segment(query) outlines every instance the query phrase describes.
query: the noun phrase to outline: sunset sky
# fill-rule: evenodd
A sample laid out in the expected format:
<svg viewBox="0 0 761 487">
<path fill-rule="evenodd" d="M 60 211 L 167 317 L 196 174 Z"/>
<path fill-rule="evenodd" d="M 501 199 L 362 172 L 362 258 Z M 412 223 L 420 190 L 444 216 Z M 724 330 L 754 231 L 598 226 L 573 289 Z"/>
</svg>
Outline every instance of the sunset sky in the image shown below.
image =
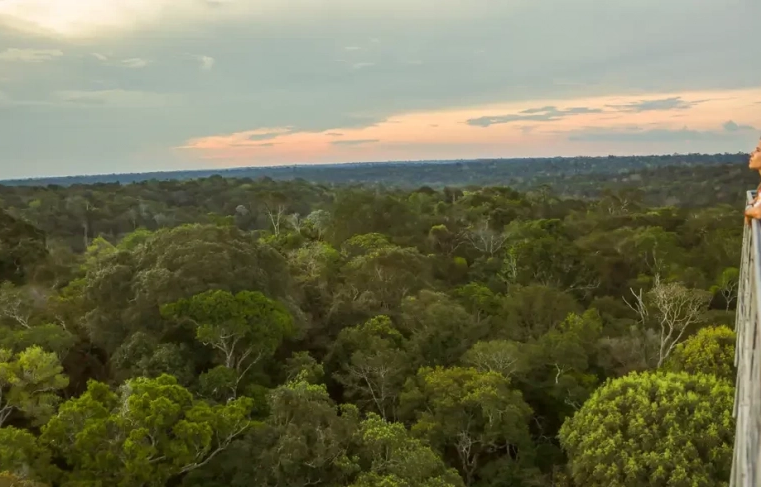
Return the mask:
<svg viewBox="0 0 761 487">
<path fill-rule="evenodd" d="M 306 163 L 507 157 L 751 151 L 761 134 L 761 1 L 753 0 L 277 0 L 0 0 L 0 179 L 43 176 Z"/>
</svg>

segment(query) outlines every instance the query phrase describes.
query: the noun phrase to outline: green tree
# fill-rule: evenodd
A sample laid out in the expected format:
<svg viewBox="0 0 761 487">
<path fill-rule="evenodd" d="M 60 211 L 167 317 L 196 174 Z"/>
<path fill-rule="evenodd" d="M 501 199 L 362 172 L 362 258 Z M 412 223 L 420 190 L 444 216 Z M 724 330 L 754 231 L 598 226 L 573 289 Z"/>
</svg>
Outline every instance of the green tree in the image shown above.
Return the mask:
<svg viewBox="0 0 761 487">
<path fill-rule="evenodd" d="M 369 312 L 387 313 L 398 308 L 404 298 L 415 293 L 426 285 L 430 278 L 430 261 L 415 248 L 406 248 L 391 244 L 384 235 L 376 234 L 367 234 L 353 237 L 343 245 L 343 252 L 349 259 L 342 269 L 343 283 L 337 292 L 335 307 L 347 307 L 365 314 Z"/>
<path fill-rule="evenodd" d="M 83 270 L 88 271 L 97 271 L 108 256 L 115 254 L 119 250 L 114 245 L 101 236 L 94 238 L 86 250 L 84 256 Z"/>
<path fill-rule="evenodd" d="M 445 224 L 439 224 L 431 227 L 428 233 L 428 243 L 433 250 L 446 256 L 450 256 L 460 247 L 466 242 L 463 234 L 451 232 Z"/>
<path fill-rule="evenodd" d="M 25 282 L 35 267 L 44 261 L 47 255 L 45 234 L 27 222 L 16 219 L 0 208 L 0 284 L 7 280 L 17 285 Z"/>
<path fill-rule="evenodd" d="M 154 233 L 144 228 L 137 228 L 137 229 L 123 237 L 119 242 L 117 246 L 118 249 L 123 250 L 133 251 L 139 246 L 145 244 L 152 236 Z"/>
<path fill-rule="evenodd" d="M 618 251 L 624 256 L 631 260 L 634 265 L 638 263 L 645 265 L 640 270 L 652 275 L 669 275 L 675 266 L 682 264 L 685 253 L 679 245 L 679 237 L 675 232 L 670 232 L 659 226 L 633 229 L 629 235 L 619 241 L 616 246 Z"/>
<path fill-rule="evenodd" d="M 36 345 L 14 355 L 10 350 L 0 349 L 0 428 L 5 423 L 13 412 L 18 411 L 38 425 L 44 423 L 55 411 L 55 407 L 59 400 L 56 393 L 68 385 L 68 378 L 62 374 L 63 369 L 56 354 L 47 352 Z"/>
<path fill-rule="evenodd" d="M 555 288 L 541 285 L 532 284 L 528 286 L 516 286 L 512 289 L 510 294 L 503 299 L 502 304 L 501 316 L 504 320 L 500 329 L 496 331 L 500 338 L 507 338 L 521 341 L 525 341 L 531 338 L 537 338 L 558 325 L 571 313 L 580 313 L 582 308 L 571 295 Z"/>
<path fill-rule="evenodd" d="M 596 310 L 592 309 L 580 315 L 570 313 L 564 321 L 532 343 L 524 345 L 527 366 L 524 374 L 515 378 L 535 412 L 537 425 L 545 435 L 555 435 L 567 416 L 579 409 L 593 391 L 599 382 L 595 370 L 598 341 L 602 331 L 601 320 Z"/>
<path fill-rule="evenodd" d="M 478 478 L 479 471 L 498 455 L 520 462 L 531 458 L 532 447 L 528 424 L 532 411 L 524 401 L 521 393 L 511 388 L 507 378 L 497 372 L 480 372 L 472 368 L 438 368 L 420 368 L 416 377 L 409 380 L 402 398 L 402 408 L 408 415 L 417 417 L 411 431 L 424 438 L 439 452 L 453 451 L 455 455 L 452 461 L 464 477 L 466 485 L 472 485 Z"/>
<path fill-rule="evenodd" d="M 260 485 L 341 485 L 343 480 L 358 469 L 350 451 L 350 442 L 356 430 L 359 419 L 357 409 L 350 405 L 336 407 L 323 384 L 311 384 L 305 380 L 306 375 L 300 375 L 290 382 L 273 390 L 269 397 L 271 413 L 256 436 L 260 451 L 251 478 L 257 478 Z"/>
<path fill-rule="evenodd" d="M 336 369 L 332 376 L 344 386 L 344 396 L 364 409 L 369 409 L 379 414 L 385 419 L 396 419 L 396 412 L 399 395 L 409 372 L 409 357 L 404 349 L 406 342 L 387 316 L 378 316 L 361 325 L 344 329 L 339 334 L 334 344 L 329 360 Z"/>
<path fill-rule="evenodd" d="M 190 356 L 191 352 L 186 344 L 166 343 L 161 343 L 154 337 L 142 331 L 134 333 L 124 341 L 111 357 L 111 362 L 115 369 L 113 376 L 119 381 L 137 377 L 143 377 L 156 378 L 163 374 L 173 375 L 183 386 L 189 386 L 195 377 L 194 364 Z"/>
<path fill-rule="evenodd" d="M 91 381 L 85 393 L 62 404 L 57 414 L 42 429 L 41 440 L 67 468 L 63 473 L 64 479 L 74 485 L 110 485 L 122 487 L 162 487 L 171 479 L 202 467 L 226 449 L 252 425 L 248 417 L 254 402 L 248 398 L 240 398 L 223 405 L 212 406 L 198 401 L 171 376 L 164 375 L 156 379 L 139 378 L 127 381 L 116 393 L 103 383 Z"/>
<path fill-rule="evenodd" d="M 45 487 L 49 484 L 29 480 L 15 474 L 7 472 L 0 472 L 0 487 Z"/>
<path fill-rule="evenodd" d="M 341 277 L 340 272 L 342 261 L 342 256 L 337 250 L 327 243 L 320 241 L 307 243 L 295 250 L 288 252 L 288 260 L 295 280 L 303 292 L 302 309 L 311 317 L 312 325 L 306 331 L 309 343 L 316 347 L 324 349 L 328 347 L 328 342 L 336 335 L 326 328 L 333 300 L 333 293 Z"/>
<path fill-rule="evenodd" d="M 30 285 L 16 287 L 9 282 L 0 284 L 0 347 L 17 352 L 34 345 L 38 345 L 45 349 L 56 353 L 61 357 L 65 357 L 69 349 L 74 345 L 75 338 L 64 326 L 51 323 L 47 320 L 57 319 L 57 310 L 51 304 L 51 291 L 38 286 Z"/>
<path fill-rule="evenodd" d="M 12 476 L 21 481 L 29 481 L 32 486 L 32 480 L 43 480 L 52 474 L 50 462 L 50 452 L 39 444 L 36 437 L 28 431 L 12 427 L 0 427 L 0 472 L 8 473 L 8 480 Z M 0 487 L 3 480 L 0 476 Z"/>
<path fill-rule="evenodd" d="M 459 361 L 465 351 L 488 333 L 488 321 L 474 322 L 472 316 L 455 300 L 445 294 L 422 289 L 416 296 L 407 297 L 402 304 L 402 314 L 399 327 L 408 337 L 407 348 L 414 366 L 453 365 Z"/>
<path fill-rule="evenodd" d="M 387 422 L 372 412 L 361 424 L 359 429 L 357 454 L 366 468 L 351 485 L 351 487 L 462 487 L 462 480 L 454 469 L 449 469 L 435 452 L 421 441 L 412 437 L 402 424 Z"/>
<path fill-rule="evenodd" d="M 675 371 L 682 371 L 693 374 L 699 373 L 710 374 L 733 382 L 736 375 L 734 364 L 736 337 L 735 332 L 725 325 L 703 328 L 697 333 L 678 345 L 665 364 L 667 369 Z"/>
<path fill-rule="evenodd" d="M 463 305 L 467 311 L 471 313 L 476 324 L 480 324 L 484 321 L 488 320 L 499 312 L 499 297 L 487 287 L 480 283 L 472 282 L 464 286 L 455 289 L 454 294 Z"/>
<path fill-rule="evenodd" d="M 664 486 L 706 486 L 727 485 L 729 480 L 735 431 L 732 410 L 734 392 L 731 384 L 712 375 L 663 372 L 632 373 L 608 382 L 597 390 L 577 413 L 566 421 L 560 432 L 560 441 L 568 456 L 571 475 L 576 485 L 585 487 Z"/>
<path fill-rule="evenodd" d="M 257 291 L 287 304 L 291 312 L 297 312 L 291 301 L 292 283 L 285 259 L 274 249 L 258 241 L 253 235 L 244 233 L 236 228 L 204 225 L 184 225 L 175 228 L 159 230 L 132 251 L 122 250 L 104 257 L 97 271 L 88 271 L 81 290 L 86 303 L 77 319 L 86 324 L 88 335 L 95 344 L 111 355 L 132 332 L 143 331 L 153 334 L 162 341 L 165 336 L 176 330 L 168 328 L 159 311 L 162 305 L 191 297 L 212 290 L 223 290 L 234 294 L 243 291 Z M 193 342 L 194 329 L 190 336 L 175 337 L 174 341 Z"/>
<path fill-rule="evenodd" d="M 309 352 L 294 352 L 290 358 L 286 360 L 285 370 L 287 378 L 286 382 L 290 382 L 298 377 L 310 383 L 316 384 L 324 382 L 325 374 L 324 369 L 321 363 L 314 359 Z"/>
<path fill-rule="evenodd" d="M 187 299 L 163 306 L 162 313 L 165 317 L 189 321 L 196 329 L 196 337 L 200 342 L 213 348 L 219 353 L 221 365 L 235 372 L 235 379 L 230 388 L 230 397 L 236 398 L 239 385 L 251 368 L 273 355 L 284 339 L 293 335 L 294 329 L 293 320 L 288 311 L 282 304 L 265 296 L 259 292 L 242 291 L 235 295 L 226 291 L 209 291 Z"/>
<path fill-rule="evenodd" d="M 539 219 L 541 220 L 518 221 L 511 222 L 506 229 L 507 240 L 503 273 L 505 281 L 509 284 L 526 284 L 537 283 L 570 291 L 581 291 L 584 296 L 600 285 L 595 275 L 590 275 L 583 263 L 582 252 L 569 238 L 559 219 Z"/>
</svg>

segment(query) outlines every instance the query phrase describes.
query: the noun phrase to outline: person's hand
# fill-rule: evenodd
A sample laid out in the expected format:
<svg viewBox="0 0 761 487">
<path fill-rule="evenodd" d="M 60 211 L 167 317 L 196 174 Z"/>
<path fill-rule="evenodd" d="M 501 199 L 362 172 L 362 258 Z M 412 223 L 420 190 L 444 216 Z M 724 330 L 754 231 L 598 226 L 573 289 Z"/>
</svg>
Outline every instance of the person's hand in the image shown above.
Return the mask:
<svg viewBox="0 0 761 487">
<path fill-rule="evenodd" d="M 751 219 L 761 219 L 761 206 L 751 206 L 745 210 L 746 221 L 749 225 Z"/>
</svg>

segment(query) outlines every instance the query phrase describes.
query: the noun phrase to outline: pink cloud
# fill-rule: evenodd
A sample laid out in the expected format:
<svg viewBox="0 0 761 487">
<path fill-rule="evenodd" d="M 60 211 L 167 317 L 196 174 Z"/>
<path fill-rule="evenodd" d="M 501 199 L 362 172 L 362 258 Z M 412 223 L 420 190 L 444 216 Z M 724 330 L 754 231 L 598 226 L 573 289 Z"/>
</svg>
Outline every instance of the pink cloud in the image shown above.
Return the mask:
<svg viewBox="0 0 761 487">
<path fill-rule="evenodd" d="M 697 133 L 720 132 L 728 120 L 747 131 L 749 127 L 761 127 L 761 114 L 753 104 L 761 95 L 761 88 L 734 91 L 665 93 L 642 96 L 614 96 L 565 100 L 535 100 L 522 103 L 498 104 L 459 109 L 406 113 L 401 113 L 375 125 L 362 128 L 335 127 L 321 132 L 303 132 L 291 127 L 262 128 L 193 139 L 177 149 L 184 157 L 203 160 L 213 160 L 222 165 L 266 165 L 373 160 L 458 158 L 477 157 L 516 157 L 587 154 L 600 155 L 618 152 L 615 142 L 603 140 L 594 143 L 569 140 L 582 130 L 615 132 L 633 127 L 664 132 L 688 129 Z M 658 144 L 638 149 L 629 143 L 624 148 L 650 154 L 654 148 L 671 151 L 662 141 Z"/>
</svg>

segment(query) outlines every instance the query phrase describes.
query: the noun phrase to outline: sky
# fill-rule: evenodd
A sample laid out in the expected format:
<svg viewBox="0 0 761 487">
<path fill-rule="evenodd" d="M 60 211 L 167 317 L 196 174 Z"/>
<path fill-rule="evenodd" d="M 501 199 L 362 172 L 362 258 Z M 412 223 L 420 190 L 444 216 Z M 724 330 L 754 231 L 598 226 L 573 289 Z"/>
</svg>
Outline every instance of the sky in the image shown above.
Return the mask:
<svg viewBox="0 0 761 487">
<path fill-rule="evenodd" d="M 0 179 L 27 177 L 334 162 L 596 155 L 750 152 L 761 134 L 761 0 L 83 0 L 0 0 Z"/>
</svg>

